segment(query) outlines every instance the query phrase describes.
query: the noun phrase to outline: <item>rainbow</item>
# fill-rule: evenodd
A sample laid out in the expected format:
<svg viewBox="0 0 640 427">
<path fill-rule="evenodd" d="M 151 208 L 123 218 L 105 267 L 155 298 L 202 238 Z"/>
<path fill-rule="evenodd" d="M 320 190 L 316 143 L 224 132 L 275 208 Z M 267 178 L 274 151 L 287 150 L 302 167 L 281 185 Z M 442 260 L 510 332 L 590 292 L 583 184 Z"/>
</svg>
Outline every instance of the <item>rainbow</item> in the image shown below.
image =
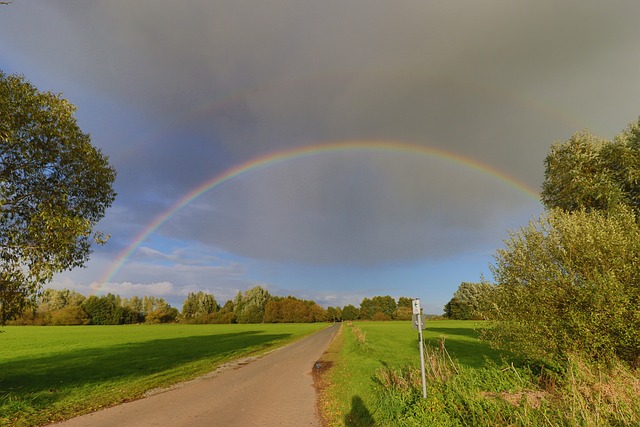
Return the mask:
<svg viewBox="0 0 640 427">
<path fill-rule="evenodd" d="M 401 152 L 438 158 L 464 166 L 495 178 L 503 182 L 536 200 L 540 199 L 537 191 L 521 181 L 491 166 L 471 158 L 437 148 L 412 143 L 389 141 L 343 141 L 341 142 L 323 143 L 303 147 L 299 147 L 273 152 L 235 166 L 205 181 L 190 191 L 152 221 L 138 234 L 126 248 L 119 253 L 115 261 L 97 283 L 98 288 L 109 282 L 141 244 L 171 217 L 180 210 L 205 193 L 245 173 L 293 160 L 325 153 L 356 152 L 362 151 L 373 152 Z"/>
</svg>

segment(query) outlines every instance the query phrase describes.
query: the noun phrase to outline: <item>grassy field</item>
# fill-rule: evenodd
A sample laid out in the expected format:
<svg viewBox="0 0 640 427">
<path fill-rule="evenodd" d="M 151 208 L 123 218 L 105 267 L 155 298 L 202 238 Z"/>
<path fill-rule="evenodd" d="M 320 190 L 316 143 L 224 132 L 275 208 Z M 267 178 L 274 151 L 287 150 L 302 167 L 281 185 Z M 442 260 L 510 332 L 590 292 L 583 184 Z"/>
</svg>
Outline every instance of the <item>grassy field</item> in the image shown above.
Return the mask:
<svg viewBox="0 0 640 427">
<path fill-rule="evenodd" d="M 333 364 L 325 378 L 327 385 L 322 394 L 321 407 L 327 424 L 332 427 L 349 426 L 551 426 L 640 426 L 640 371 L 617 364 L 605 367 L 587 364 L 578 359 L 570 360 L 564 372 L 553 372 L 543 367 L 521 363 L 495 351 L 479 340 L 479 329 L 486 326 L 481 321 L 428 321 L 424 335 L 428 350 L 426 355 L 427 399 L 422 397 L 417 331 L 411 328 L 410 322 L 355 322 L 346 324 L 328 356 Z"/>
<path fill-rule="evenodd" d="M 331 426 L 374 425 L 374 420 L 378 419 L 375 413 L 382 387 L 374 376 L 377 371 L 387 369 L 402 369 L 408 367 L 419 369 L 420 363 L 417 330 L 413 329 L 409 320 L 395 322 L 354 322 L 352 326 L 343 326 L 341 348 L 330 373 L 330 385 L 327 391 L 329 402 L 326 411 L 327 420 Z M 444 337 L 446 349 L 457 364 L 477 368 L 483 366 L 486 360 L 499 361 L 499 354 L 478 340 L 477 321 L 429 321 L 423 335 L 426 343 L 437 347 Z M 356 338 L 362 332 L 360 341 Z"/>
<path fill-rule="evenodd" d="M 163 387 L 208 373 L 224 362 L 244 356 L 254 355 L 282 345 L 326 326 L 319 323 L 313 324 L 207 325 L 153 325 L 34 327 L 5 327 L 0 335 L 0 425 L 36 425 L 68 418 L 97 409 L 137 398 L 152 388 Z"/>
</svg>

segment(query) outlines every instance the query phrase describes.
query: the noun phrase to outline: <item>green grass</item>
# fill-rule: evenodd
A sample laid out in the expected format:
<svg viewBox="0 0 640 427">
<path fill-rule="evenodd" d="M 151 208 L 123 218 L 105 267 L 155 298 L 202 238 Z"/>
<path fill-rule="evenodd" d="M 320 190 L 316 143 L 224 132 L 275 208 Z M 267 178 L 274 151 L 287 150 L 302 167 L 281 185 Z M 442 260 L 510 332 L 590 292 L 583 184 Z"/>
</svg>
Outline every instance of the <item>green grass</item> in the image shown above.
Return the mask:
<svg viewBox="0 0 640 427">
<path fill-rule="evenodd" d="M 167 386 L 211 372 L 220 364 L 240 357 L 257 354 L 282 345 L 322 328 L 327 324 L 194 325 L 176 325 L 73 326 L 65 327 L 5 327 L 0 335 L 0 425 L 38 425 L 63 419 L 122 402 L 138 398 L 150 389 Z"/>
<path fill-rule="evenodd" d="M 333 367 L 328 374 L 328 386 L 323 393 L 323 413 L 330 426 L 471 426 L 640 426 L 640 371 L 614 362 L 607 366 L 598 366 L 577 358 L 570 359 L 562 371 L 552 371 L 547 368 L 520 363 L 490 348 L 479 340 L 478 329 L 486 326 L 483 322 L 467 321 L 429 321 L 424 336 L 429 348 L 426 356 L 427 398 L 423 398 L 419 366 L 420 358 L 416 331 L 406 322 L 355 322 L 342 328 L 340 350 L 336 350 Z M 445 352 L 440 345 L 443 337 Z"/>
<path fill-rule="evenodd" d="M 331 397 L 331 409 L 326 415 L 332 426 L 370 425 L 376 418 L 375 409 L 381 389 L 374 376 L 378 369 L 398 369 L 408 366 L 419 369 L 420 361 L 417 330 L 413 329 L 410 321 L 394 321 L 392 322 L 353 322 L 353 326 L 364 333 L 364 343 L 359 342 L 353 334 L 353 327 L 343 326 L 344 343 L 338 361 L 330 373 L 330 385 L 327 392 Z M 474 321 L 427 321 L 427 329 L 423 331 L 424 342 L 436 346 L 442 337 L 451 356 L 457 363 L 471 367 L 481 367 L 487 358 L 498 361 L 500 354 L 478 340 L 479 333 L 476 329 L 481 323 Z"/>
</svg>

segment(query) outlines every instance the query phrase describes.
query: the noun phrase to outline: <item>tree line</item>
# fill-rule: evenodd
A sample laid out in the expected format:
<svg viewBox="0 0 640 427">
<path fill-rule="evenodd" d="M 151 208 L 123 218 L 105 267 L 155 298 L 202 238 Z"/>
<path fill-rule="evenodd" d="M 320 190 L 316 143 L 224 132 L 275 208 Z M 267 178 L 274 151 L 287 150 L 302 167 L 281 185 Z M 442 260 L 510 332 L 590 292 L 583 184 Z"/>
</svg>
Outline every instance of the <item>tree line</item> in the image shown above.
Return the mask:
<svg viewBox="0 0 640 427">
<path fill-rule="evenodd" d="M 8 325 L 111 325 L 145 323 L 151 324 L 162 323 L 220 324 L 243 323 L 292 323 L 339 322 L 343 320 L 411 320 L 411 298 L 401 297 L 396 301 L 392 296 L 377 296 L 362 299 L 359 307 L 350 304 L 343 307 L 331 306 L 324 308 L 312 300 L 299 299 L 293 296 L 273 296 L 263 287 L 257 286 L 243 292 L 239 291 L 235 298 L 220 306 L 213 294 L 201 291 L 189 293 L 183 303 L 181 311 L 167 303 L 163 298 L 149 296 L 125 298 L 110 293 L 102 296 L 91 295 L 87 297 L 75 291 L 66 289 L 61 290 L 47 289 L 40 294 L 35 305 L 27 308 L 15 319 L 8 321 Z"/>
</svg>

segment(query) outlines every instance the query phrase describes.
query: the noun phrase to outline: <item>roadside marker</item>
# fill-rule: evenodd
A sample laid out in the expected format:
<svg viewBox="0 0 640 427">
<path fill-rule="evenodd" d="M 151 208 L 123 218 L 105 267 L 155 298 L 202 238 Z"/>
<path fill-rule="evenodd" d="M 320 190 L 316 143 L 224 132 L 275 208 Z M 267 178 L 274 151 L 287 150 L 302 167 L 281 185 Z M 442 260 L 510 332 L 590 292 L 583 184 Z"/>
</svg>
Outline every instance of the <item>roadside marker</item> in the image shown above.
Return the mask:
<svg viewBox="0 0 640 427">
<path fill-rule="evenodd" d="M 418 331 L 419 343 L 421 370 L 423 396 L 426 400 L 426 387 L 425 366 L 424 362 L 423 339 L 422 331 L 424 328 L 424 321 L 420 304 L 419 298 L 417 298 L 412 301 L 413 313 L 413 319 L 414 327 L 417 326 Z"/>
</svg>

